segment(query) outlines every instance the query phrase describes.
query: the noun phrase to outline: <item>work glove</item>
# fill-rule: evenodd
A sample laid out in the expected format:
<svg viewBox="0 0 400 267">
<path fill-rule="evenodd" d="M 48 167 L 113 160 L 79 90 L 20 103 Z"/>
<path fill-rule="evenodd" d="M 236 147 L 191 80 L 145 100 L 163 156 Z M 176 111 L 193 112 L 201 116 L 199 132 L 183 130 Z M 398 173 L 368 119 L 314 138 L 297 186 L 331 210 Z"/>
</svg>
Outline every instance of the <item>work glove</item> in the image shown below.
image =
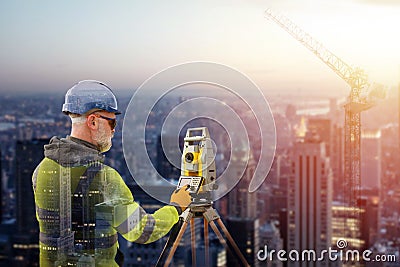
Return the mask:
<svg viewBox="0 0 400 267">
<path fill-rule="evenodd" d="M 171 205 L 174 205 L 177 209 L 179 214 L 181 214 L 190 204 L 192 200 L 188 190 L 190 187 L 191 186 L 187 185 L 180 188 L 181 189 L 176 189 L 172 194 L 170 200 Z"/>
</svg>

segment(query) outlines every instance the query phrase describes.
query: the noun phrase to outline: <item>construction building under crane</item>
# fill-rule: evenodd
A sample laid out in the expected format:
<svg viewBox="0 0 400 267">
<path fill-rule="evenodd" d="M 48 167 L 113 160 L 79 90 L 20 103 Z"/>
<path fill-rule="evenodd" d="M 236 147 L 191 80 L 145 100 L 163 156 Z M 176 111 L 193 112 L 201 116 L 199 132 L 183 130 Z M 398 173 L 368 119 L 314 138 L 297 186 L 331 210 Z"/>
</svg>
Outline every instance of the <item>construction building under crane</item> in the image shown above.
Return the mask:
<svg viewBox="0 0 400 267">
<path fill-rule="evenodd" d="M 350 86 L 350 93 L 344 106 L 345 111 L 344 134 L 344 175 L 343 192 L 344 201 L 343 205 L 353 210 L 352 217 L 359 218 L 361 214 L 358 202 L 360 198 L 361 176 L 361 155 L 360 151 L 361 141 L 361 112 L 371 108 L 375 103 L 375 99 L 382 98 L 383 86 L 376 84 L 370 84 L 364 71 L 359 68 L 352 67 L 326 48 L 320 43 L 290 20 L 284 16 L 275 14 L 270 9 L 265 12 L 266 17 L 278 24 L 282 28 L 313 53 L 328 66 L 342 79 Z M 355 228 L 351 233 L 353 235 L 358 232 Z M 359 238 L 354 236 L 347 236 L 347 238 Z M 359 225 L 353 226 L 359 229 Z"/>
</svg>

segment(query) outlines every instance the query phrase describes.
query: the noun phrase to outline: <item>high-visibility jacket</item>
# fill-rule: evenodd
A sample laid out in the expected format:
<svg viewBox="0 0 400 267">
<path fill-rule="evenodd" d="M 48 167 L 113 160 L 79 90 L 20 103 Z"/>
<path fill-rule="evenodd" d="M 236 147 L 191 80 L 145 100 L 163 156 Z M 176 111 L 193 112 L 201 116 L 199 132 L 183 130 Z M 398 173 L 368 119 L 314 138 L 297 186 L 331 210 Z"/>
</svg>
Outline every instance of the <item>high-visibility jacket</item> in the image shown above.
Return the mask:
<svg viewBox="0 0 400 267">
<path fill-rule="evenodd" d="M 147 214 L 134 200 L 131 192 L 117 171 L 101 162 L 102 156 L 82 141 L 78 142 L 70 138 L 64 139 L 53 138 L 50 143 L 45 149 L 45 157 L 35 170 L 33 177 L 33 187 L 35 195 L 36 214 L 40 229 L 40 266 L 65 266 L 84 261 L 92 261 L 93 266 L 118 266 L 115 260 L 118 246 L 117 237 L 117 231 L 130 242 L 147 243 L 155 241 L 168 233 L 171 228 L 178 220 L 178 213 L 174 206 L 164 206 L 152 214 Z"/>
</svg>

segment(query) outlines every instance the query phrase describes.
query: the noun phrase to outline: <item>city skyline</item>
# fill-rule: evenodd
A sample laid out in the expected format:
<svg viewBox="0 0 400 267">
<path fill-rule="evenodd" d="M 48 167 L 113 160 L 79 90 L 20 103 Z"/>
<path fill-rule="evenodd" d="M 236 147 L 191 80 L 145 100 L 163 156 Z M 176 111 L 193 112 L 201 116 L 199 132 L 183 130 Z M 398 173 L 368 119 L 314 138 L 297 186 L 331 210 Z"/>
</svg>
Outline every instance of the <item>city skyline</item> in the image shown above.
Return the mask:
<svg viewBox="0 0 400 267">
<path fill-rule="evenodd" d="M 267 94 L 271 91 L 301 93 L 322 91 L 327 95 L 348 96 L 349 87 L 315 56 L 284 31 L 264 16 L 264 11 L 269 8 L 286 15 L 307 32 L 351 66 L 359 66 L 369 74 L 370 80 L 380 82 L 390 87 L 399 82 L 400 40 L 392 29 L 400 23 L 400 6 L 397 1 L 343 0 L 334 2 L 304 0 L 294 1 L 266 1 L 231 1 L 191 3 L 181 1 L 148 3 L 136 1 L 127 1 L 111 4 L 104 1 L 70 2 L 57 2 L 43 1 L 39 3 L 4 1 L 0 2 L 1 35 L 0 66 L 2 70 L 0 91 L 37 91 L 62 92 L 81 79 L 96 79 L 106 81 L 112 88 L 127 89 L 136 88 L 150 76 L 168 67 L 185 62 L 200 61 L 218 62 L 235 68 L 247 75 Z"/>
<path fill-rule="evenodd" d="M 306 157 L 311 154 L 310 150 L 314 144 L 298 143 L 303 138 L 322 141 L 321 148 L 325 147 L 325 153 L 318 154 L 317 161 L 321 168 L 321 177 L 328 174 L 330 164 L 332 168 L 342 162 L 341 139 L 337 140 L 336 135 L 340 134 L 341 123 L 336 120 L 339 106 L 334 101 L 326 104 L 330 105 L 329 113 L 317 116 L 297 114 L 297 108 L 301 108 L 302 99 L 283 102 L 278 97 L 270 99 L 273 105 L 287 112 L 274 114 L 278 135 L 276 159 L 265 183 L 256 191 L 257 197 L 248 195 L 239 184 L 233 201 L 223 197 L 215 203 L 221 217 L 225 219 L 231 233 L 239 233 L 236 228 L 242 229 L 246 227 L 245 235 L 235 236 L 249 259 L 253 259 L 259 248 L 265 245 L 272 249 L 287 249 L 291 237 L 286 229 L 290 226 L 290 210 L 285 209 L 292 194 L 293 182 L 298 176 L 296 170 L 296 155 Z M 61 113 L 60 107 L 62 100 L 42 93 L 41 97 L 0 97 L 0 103 L 5 107 L 1 111 L 0 126 L 13 126 L 2 130 L 0 135 L 2 156 L 3 192 L 3 223 L 0 228 L 0 257 L 5 261 L 18 261 L 29 260 L 27 252 L 34 253 L 36 241 L 23 239 L 21 235 L 11 235 L 13 227 L 21 221 L 21 203 L 17 200 L 22 188 L 16 179 L 19 168 L 16 164 L 30 163 L 30 157 L 19 156 L 17 140 L 26 140 L 27 144 L 34 143 L 37 138 L 48 138 L 54 135 L 63 136 L 69 132 L 69 118 Z M 392 115 L 391 126 L 384 126 L 383 121 L 388 119 L 384 112 L 377 112 L 378 117 L 366 117 L 364 121 L 377 120 L 382 135 L 381 180 L 381 188 L 362 188 L 359 212 L 365 222 L 360 229 L 353 229 L 351 224 L 354 219 L 354 208 L 346 206 L 343 201 L 344 184 L 340 168 L 333 172 L 335 184 L 333 201 L 329 201 L 332 206 L 332 220 L 328 220 L 335 234 L 331 241 L 333 248 L 342 235 L 343 225 L 349 225 L 350 234 L 361 235 L 360 239 L 346 239 L 353 248 L 355 242 L 368 248 L 384 246 L 389 249 L 396 249 L 400 247 L 398 218 L 400 213 L 400 190 L 398 184 L 398 128 Z M 186 96 L 166 97 L 155 107 L 148 121 L 148 152 L 152 157 L 162 160 L 162 149 L 156 149 L 159 144 L 159 136 L 164 116 L 172 108 L 186 100 Z M 121 244 L 128 256 L 129 266 L 136 266 L 139 261 L 143 263 L 156 260 L 165 241 L 149 247 L 127 243 Z M 110 164 L 118 170 L 132 189 L 134 182 L 125 163 L 121 141 L 121 131 L 119 127 L 113 140 L 113 148 L 108 152 L 106 157 Z M 375 146 L 365 146 L 362 162 L 368 163 L 375 159 Z M 136 186 L 133 190 L 136 199 L 142 201 L 154 208 L 150 198 Z M 213 245 L 211 252 L 215 260 L 226 260 L 222 248 Z M 158 171 L 164 168 L 166 178 L 178 170 L 168 168 L 167 164 L 157 164 Z M 251 175 L 252 165 L 250 162 L 242 180 L 245 189 L 247 180 Z M 388 108 L 393 115 L 397 109 L 393 103 L 379 106 Z M 223 166 L 223 161 L 229 160 L 229 157 L 217 156 L 217 164 Z M 303 212 L 313 211 L 311 200 L 309 204 L 302 206 Z M 209 127 L 213 136 L 221 136 L 217 127 Z M 129 98 L 120 98 L 120 106 L 123 110 Z M 228 97 L 223 100 L 233 106 L 238 102 Z M 185 262 L 188 267 L 191 259 L 177 256 L 176 258 Z M 30 187 L 31 178 L 28 172 L 25 187 Z M 183 246 L 182 255 L 188 252 L 189 246 Z M 309 220 L 303 222 L 303 227 L 313 221 L 311 216 Z M 305 149 L 300 148 L 296 151 L 295 146 L 305 145 Z M 321 208 L 321 212 L 328 212 L 330 208 Z M 197 123 L 203 125 L 208 123 L 204 120 Z M 31 149 L 41 154 L 41 149 Z M 37 118 L 35 114 L 47 114 Z M 224 152 L 219 145 L 217 151 Z M 121 117 L 118 127 L 123 124 Z M 324 189 L 319 190 L 322 197 Z M 304 122 L 304 128 L 298 128 Z M 261 232 L 253 229 L 265 229 Z M 199 255 L 204 255 L 200 248 Z M 259 263 L 256 258 L 254 266 Z M 248 220 L 255 216 L 256 220 Z M 20 109 L 12 108 L 19 105 Z M 307 164 L 302 170 L 307 170 Z M 231 144 L 230 148 L 237 147 Z"/>
</svg>

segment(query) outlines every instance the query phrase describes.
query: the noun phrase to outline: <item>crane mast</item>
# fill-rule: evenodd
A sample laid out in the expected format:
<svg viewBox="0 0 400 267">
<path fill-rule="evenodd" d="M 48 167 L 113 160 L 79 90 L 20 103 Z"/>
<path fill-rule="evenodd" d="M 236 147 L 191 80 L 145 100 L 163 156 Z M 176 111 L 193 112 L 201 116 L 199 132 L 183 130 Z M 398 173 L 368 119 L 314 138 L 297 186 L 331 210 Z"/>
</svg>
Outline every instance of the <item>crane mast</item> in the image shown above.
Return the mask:
<svg viewBox="0 0 400 267">
<path fill-rule="evenodd" d="M 363 95 L 364 91 L 369 85 L 366 75 L 362 69 L 352 67 L 338 57 L 327 49 L 320 43 L 283 15 L 276 15 L 269 9 L 265 11 L 265 16 L 276 23 L 312 52 L 338 75 L 342 79 L 352 88 L 345 107 L 344 148 L 345 152 L 344 159 L 344 173 L 345 189 L 344 196 L 349 207 L 357 207 L 357 201 L 359 198 L 361 179 L 360 174 L 361 168 L 360 159 L 361 115 L 361 111 L 368 109 L 373 106 Z"/>
</svg>

